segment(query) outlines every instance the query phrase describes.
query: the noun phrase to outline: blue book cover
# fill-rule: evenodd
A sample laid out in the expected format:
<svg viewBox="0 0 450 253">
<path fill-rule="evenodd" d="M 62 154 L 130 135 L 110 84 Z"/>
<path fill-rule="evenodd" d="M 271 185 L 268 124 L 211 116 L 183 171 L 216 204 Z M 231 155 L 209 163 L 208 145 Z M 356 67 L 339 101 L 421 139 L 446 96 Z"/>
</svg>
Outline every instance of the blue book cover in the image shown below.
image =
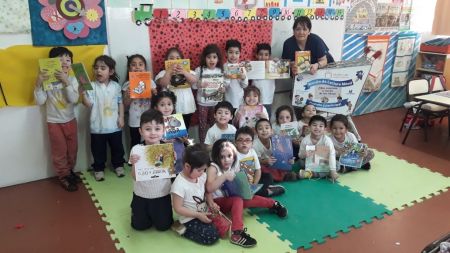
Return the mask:
<svg viewBox="0 0 450 253">
<path fill-rule="evenodd" d="M 188 136 L 188 133 L 181 113 L 177 113 L 179 114 L 175 114 L 168 116 L 164 116 L 164 122 L 165 132 L 163 138 L 168 140 L 169 139 L 179 138 Z"/>
<path fill-rule="evenodd" d="M 271 137 L 271 142 L 272 156 L 276 158 L 276 162 L 270 167 L 277 169 L 290 171 L 292 169 L 292 165 L 288 161 L 293 158 L 293 150 L 291 138 L 289 136 L 275 135 Z"/>
<path fill-rule="evenodd" d="M 339 161 L 340 165 L 341 165 L 354 168 L 361 168 L 366 150 L 367 150 L 367 145 L 362 143 L 346 143 L 344 147 L 346 151 L 339 156 Z"/>
</svg>

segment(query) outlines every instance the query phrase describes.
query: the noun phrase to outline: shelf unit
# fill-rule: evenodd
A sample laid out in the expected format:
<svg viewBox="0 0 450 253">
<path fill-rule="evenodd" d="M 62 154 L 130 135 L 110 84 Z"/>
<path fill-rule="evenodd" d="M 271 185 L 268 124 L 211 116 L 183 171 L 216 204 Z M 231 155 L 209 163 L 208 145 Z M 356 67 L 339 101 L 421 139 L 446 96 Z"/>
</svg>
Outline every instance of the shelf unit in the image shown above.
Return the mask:
<svg viewBox="0 0 450 253">
<path fill-rule="evenodd" d="M 443 75 L 447 81 L 446 89 L 450 89 L 450 54 L 439 53 L 420 51 L 416 59 L 415 78 L 422 78 L 423 74 L 434 75 Z M 428 62 L 428 67 L 427 65 Z"/>
</svg>

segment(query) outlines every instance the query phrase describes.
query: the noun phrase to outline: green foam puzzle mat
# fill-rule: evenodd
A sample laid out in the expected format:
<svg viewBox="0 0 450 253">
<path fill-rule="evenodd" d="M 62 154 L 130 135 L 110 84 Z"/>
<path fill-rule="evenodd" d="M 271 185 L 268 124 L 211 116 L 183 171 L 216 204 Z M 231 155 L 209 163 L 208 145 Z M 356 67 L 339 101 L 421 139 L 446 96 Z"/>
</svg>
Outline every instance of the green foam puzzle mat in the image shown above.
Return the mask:
<svg viewBox="0 0 450 253">
<path fill-rule="evenodd" d="M 269 214 L 261 209 L 254 209 L 250 212 L 258 216 L 258 221 L 267 224 L 270 229 L 279 233 L 281 239 L 290 241 L 295 249 L 301 247 L 306 249 L 312 247 L 310 243 L 314 241 L 319 243 L 323 243 L 326 237 L 336 238 L 338 231 L 349 232 L 350 227 L 360 227 L 362 222 L 371 223 L 373 218 L 382 219 L 384 215 L 392 213 L 385 206 L 375 203 L 371 200 L 363 197 L 358 193 L 352 192 L 348 188 L 324 179 L 322 180 L 304 180 L 296 182 L 284 183 L 287 193 L 276 198 L 279 201 L 288 207 L 289 213 L 286 219 L 282 220 Z"/>
<path fill-rule="evenodd" d="M 228 239 L 223 239 L 211 246 L 205 246 L 197 244 L 179 235 L 172 231 L 159 232 L 154 229 L 143 231 L 136 231 L 131 228 L 130 224 L 131 210 L 130 206 L 132 195 L 132 180 L 129 174 L 123 178 L 117 178 L 113 172 L 105 171 L 106 176 L 104 182 L 96 182 L 92 175 L 88 172 L 83 172 L 83 181 L 90 194 L 103 220 L 107 223 L 106 227 L 115 243 L 117 249 L 123 249 L 126 253 L 141 252 L 175 252 L 190 253 L 215 252 L 219 253 L 224 252 L 238 253 L 247 252 L 293 252 L 289 242 L 280 240 L 275 233 L 267 229 L 266 225 L 256 221 L 256 217 L 246 213 L 244 216 L 244 223 L 250 233 L 258 242 L 257 246 L 253 248 L 247 249 L 231 244 Z"/>
<path fill-rule="evenodd" d="M 407 162 L 382 152 L 375 151 L 375 157 L 371 162 L 371 171 L 360 171 L 344 174 L 338 180 L 341 185 L 348 186 L 351 190 L 359 192 L 364 196 L 372 199 L 377 203 L 385 205 L 388 209 L 392 210 L 396 209 L 400 210 L 407 206 L 411 206 L 416 202 L 420 202 L 425 198 L 429 198 L 434 195 L 438 195 L 442 191 L 446 191 L 450 184 L 450 178 L 445 177 L 440 174 Z"/>
</svg>

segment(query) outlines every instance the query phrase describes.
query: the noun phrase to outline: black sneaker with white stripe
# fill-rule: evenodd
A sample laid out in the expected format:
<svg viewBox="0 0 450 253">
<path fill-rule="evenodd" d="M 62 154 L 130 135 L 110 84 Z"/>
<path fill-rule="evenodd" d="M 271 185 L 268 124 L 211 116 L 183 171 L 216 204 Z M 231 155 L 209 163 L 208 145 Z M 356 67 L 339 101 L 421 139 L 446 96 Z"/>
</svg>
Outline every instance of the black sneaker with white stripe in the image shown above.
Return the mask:
<svg viewBox="0 0 450 253">
<path fill-rule="evenodd" d="M 230 239 L 231 243 L 247 248 L 255 246 L 257 244 L 256 240 L 246 233 L 247 229 L 245 227 L 244 230 L 239 230 L 233 231 L 231 236 Z"/>
</svg>

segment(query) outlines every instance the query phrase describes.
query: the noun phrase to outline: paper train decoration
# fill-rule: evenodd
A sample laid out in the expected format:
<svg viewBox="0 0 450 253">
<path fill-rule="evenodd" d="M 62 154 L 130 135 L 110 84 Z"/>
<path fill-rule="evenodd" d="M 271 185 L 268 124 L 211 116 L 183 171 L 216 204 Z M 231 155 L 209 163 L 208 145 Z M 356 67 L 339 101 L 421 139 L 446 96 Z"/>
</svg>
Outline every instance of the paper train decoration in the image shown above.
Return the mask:
<svg viewBox="0 0 450 253">
<path fill-rule="evenodd" d="M 289 20 L 294 19 L 300 16 L 307 16 L 311 19 L 320 20 L 335 20 L 337 21 L 344 20 L 344 9 L 332 8 L 262 8 L 240 9 L 236 8 L 230 9 L 178 9 L 152 8 L 152 4 L 141 4 L 140 7 L 135 9 L 132 15 L 133 21 L 138 25 L 144 24 L 148 25 L 152 19 L 169 19 L 182 20 L 186 19 L 195 20 L 234 20 L 241 21 L 264 20 Z"/>
</svg>

